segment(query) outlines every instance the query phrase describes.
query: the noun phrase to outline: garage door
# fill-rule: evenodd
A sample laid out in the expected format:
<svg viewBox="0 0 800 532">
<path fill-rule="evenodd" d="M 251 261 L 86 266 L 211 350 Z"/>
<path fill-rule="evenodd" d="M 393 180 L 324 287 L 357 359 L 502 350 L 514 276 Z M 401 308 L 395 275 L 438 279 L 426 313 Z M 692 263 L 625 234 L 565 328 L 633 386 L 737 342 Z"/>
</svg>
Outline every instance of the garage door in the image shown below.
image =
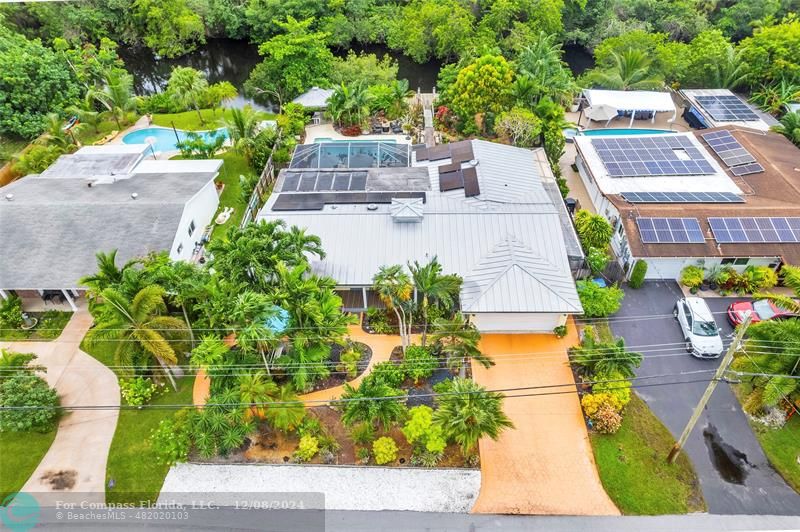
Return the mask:
<svg viewBox="0 0 800 532">
<path fill-rule="evenodd" d="M 479 331 L 487 333 L 528 333 L 535 332 L 548 333 L 552 332 L 555 327 L 559 325 L 562 315 L 558 314 L 542 313 L 485 313 L 485 314 L 473 314 L 470 321 L 477 327 Z"/>
<path fill-rule="evenodd" d="M 648 268 L 646 276 L 646 279 L 678 279 L 682 270 L 688 259 L 680 258 L 676 259 L 648 259 Z"/>
</svg>

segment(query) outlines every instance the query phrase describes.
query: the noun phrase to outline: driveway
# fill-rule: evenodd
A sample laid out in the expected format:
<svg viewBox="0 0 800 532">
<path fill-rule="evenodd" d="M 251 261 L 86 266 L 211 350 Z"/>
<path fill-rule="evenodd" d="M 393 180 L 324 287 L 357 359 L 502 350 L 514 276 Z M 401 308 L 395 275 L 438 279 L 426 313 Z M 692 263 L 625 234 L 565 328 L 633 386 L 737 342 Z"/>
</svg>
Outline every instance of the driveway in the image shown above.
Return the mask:
<svg viewBox="0 0 800 532">
<path fill-rule="evenodd" d="M 68 492 L 81 493 L 81 500 L 92 502 L 105 502 L 105 481 L 108 452 L 117 425 L 118 409 L 105 410 L 87 410 L 67 411 L 60 420 L 56 436 L 49 450 L 22 489 L 27 492 Z M 50 385 L 56 387 L 63 407 L 97 405 L 120 406 L 120 393 L 116 376 L 112 371 L 92 357 L 78 348 L 92 321 L 92 317 L 84 308 L 75 313 L 60 336 L 52 342 L 0 342 L 0 346 L 19 352 L 35 353 L 38 357 L 35 362 L 46 367 L 48 371 L 43 376 Z"/>
<path fill-rule="evenodd" d="M 751 429 L 738 401 L 727 383 L 720 383 L 689 438 L 685 450 L 695 466 L 710 513 L 723 514 L 751 514 L 800 515 L 800 498 L 771 467 Z M 672 314 L 675 302 L 682 294 L 676 282 L 648 282 L 639 290 L 627 289 L 622 309 L 611 321 L 614 333 L 625 338 L 627 345 L 644 354 L 643 362 L 637 373 L 639 377 L 718 368 L 719 360 L 698 360 L 686 353 L 681 332 Z M 680 434 L 707 385 L 703 382 L 638 388 L 637 392 L 675 436 Z M 729 345 L 732 330 L 723 312 L 734 298 L 708 298 L 708 303 L 723 334 L 724 344 Z M 710 374 L 677 376 L 642 380 L 640 384 L 710 379 Z"/>
<path fill-rule="evenodd" d="M 479 442 L 481 462 L 481 491 L 473 513 L 572 515 L 619 515 L 619 511 L 604 490 L 600 481 L 578 398 L 575 393 L 551 394 L 566 389 L 559 387 L 516 392 L 516 395 L 550 393 L 546 395 L 506 398 L 502 407 L 516 428 L 504 430 L 497 442 L 485 437 Z M 482 335 L 480 347 L 483 352 L 494 358 L 496 365 L 488 369 L 473 364 L 474 380 L 488 389 L 562 385 L 574 381 L 565 350 L 578 342 L 574 324 L 570 323 L 568 336 L 561 340 L 552 335 Z"/>
</svg>

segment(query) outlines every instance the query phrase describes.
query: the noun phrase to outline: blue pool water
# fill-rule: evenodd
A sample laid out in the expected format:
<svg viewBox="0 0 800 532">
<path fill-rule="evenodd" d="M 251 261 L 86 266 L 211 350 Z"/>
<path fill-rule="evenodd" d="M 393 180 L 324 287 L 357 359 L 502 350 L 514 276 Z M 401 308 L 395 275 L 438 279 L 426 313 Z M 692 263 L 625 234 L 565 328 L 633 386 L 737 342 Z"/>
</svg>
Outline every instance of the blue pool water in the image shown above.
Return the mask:
<svg viewBox="0 0 800 532">
<path fill-rule="evenodd" d="M 377 142 L 395 144 L 397 140 L 388 138 L 386 139 L 382 139 L 378 138 L 374 139 L 334 139 L 323 137 L 319 137 L 314 140 L 314 143 L 349 143 L 366 142 L 370 142 L 374 143 Z"/>
<path fill-rule="evenodd" d="M 645 135 L 662 134 L 675 133 L 674 131 L 657 129 L 639 129 L 617 128 L 613 128 L 611 129 L 605 129 L 583 130 L 580 134 L 588 136 L 637 135 Z"/>
<path fill-rule="evenodd" d="M 156 140 L 153 146 L 156 152 L 162 152 L 177 151 L 175 133 L 171 128 L 153 127 L 142 129 L 130 132 L 123 137 L 123 143 L 128 144 L 146 144 L 148 137 L 152 137 Z M 220 134 L 227 139 L 227 129 L 221 128 L 213 131 L 201 131 L 195 132 L 207 140 L 215 133 Z M 187 136 L 187 132 L 183 130 L 177 130 L 179 138 L 183 141 Z"/>
</svg>

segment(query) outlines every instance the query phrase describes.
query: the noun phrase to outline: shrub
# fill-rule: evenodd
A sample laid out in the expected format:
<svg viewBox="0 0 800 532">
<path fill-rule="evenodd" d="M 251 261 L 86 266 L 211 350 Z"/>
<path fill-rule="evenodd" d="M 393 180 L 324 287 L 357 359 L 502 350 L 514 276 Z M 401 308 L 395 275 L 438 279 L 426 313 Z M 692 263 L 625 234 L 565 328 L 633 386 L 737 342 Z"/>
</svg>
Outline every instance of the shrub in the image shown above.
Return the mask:
<svg viewBox="0 0 800 532">
<path fill-rule="evenodd" d="M 605 317 L 618 311 L 625 293 L 617 286 L 601 287 L 590 280 L 583 280 L 576 283 L 577 288 L 581 303 L 586 317 Z"/>
<path fill-rule="evenodd" d="M 45 339 L 52 339 L 56 338 L 62 333 L 63 329 L 70 318 L 70 314 L 61 311 L 49 310 L 40 316 L 37 328 L 37 332 L 40 338 Z"/>
<path fill-rule="evenodd" d="M 362 353 L 357 347 L 353 346 L 342 352 L 340 359 L 342 369 L 347 372 L 347 375 L 349 379 L 355 378 L 358 373 L 358 364 L 362 357 Z"/>
<path fill-rule="evenodd" d="M 157 428 L 153 430 L 150 439 L 151 444 L 158 457 L 159 462 L 166 464 L 171 466 L 179 462 L 186 462 L 191 444 L 188 428 L 187 419 L 188 414 L 186 410 L 182 410 L 177 413 L 175 417 L 164 419 L 160 422 Z"/>
<path fill-rule="evenodd" d="M 403 369 L 406 375 L 414 380 L 416 385 L 421 379 L 425 379 L 431 376 L 438 365 L 438 361 L 429 348 L 416 345 L 412 345 L 406 348 L 403 364 Z"/>
<path fill-rule="evenodd" d="M 13 167 L 13 171 L 20 175 L 37 174 L 42 172 L 48 168 L 58 157 L 65 153 L 65 149 L 56 145 L 47 146 L 41 145 L 34 145 L 23 153 Z"/>
<path fill-rule="evenodd" d="M 705 274 L 702 267 L 691 265 L 685 267 L 681 272 L 681 276 L 680 280 L 681 284 L 691 289 L 696 289 L 700 287 L 704 280 Z"/>
<path fill-rule="evenodd" d="M 591 394 L 586 394 L 582 397 L 581 402 L 585 415 L 590 418 L 594 418 L 595 415 L 601 407 L 609 407 L 616 411 L 622 410 L 622 406 L 616 397 L 606 393 L 593 393 Z"/>
<path fill-rule="evenodd" d="M 0 301 L 0 324 L 9 328 L 19 328 L 23 323 L 22 303 L 20 298 L 16 295 L 12 295 L 7 299 Z"/>
<path fill-rule="evenodd" d="M 369 326 L 375 334 L 390 334 L 393 330 L 392 326 L 389 324 L 387 312 L 383 309 L 369 308 L 366 313 Z"/>
<path fill-rule="evenodd" d="M 393 439 L 389 437 L 380 437 L 373 444 L 373 451 L 375 458 L 375 462 L 380 465 L 386 464 L 395 461 L 397 458 L 398 449 L 397 445 Z"/>
<path fill-rule="evenodd" d="M 748 293 L 771 288 L 777 284 L 777 274 L 770 268 L 766 266 L 749 266 L 740 274 L 733 276 L 733 289 L 742 292 Z"/>
<path fill-rule="evenodd" d="M 409 409 L 409 418 L 402 430 L 403 433 L 409 443 L 419 450 L 424 449 L 429 452 L 438 453 L 443 452 L 446 446 L 446 442 L 441 425 L 434 423 L 432 418 L 433 410 L 425 404 Z"/>
<path fill-rule="evenodd" d="M 632 288 L 637 289 L 641 287 L 644 281 L 647 271 L 648 267 L 648 263 L 643 260 L 637 260 L 633 268 L 629 282 L 629 286 Z"/>
<path fill-rule="evenodd" d="M 341 450 L 341 446 L 337 439 L 331 435 L 327 433 L 322 433 L 318 438 L 318 444 L 321 452 L 329 453 L 334 455 Z"/>
<path fill-rule="evenodd" d="M 419 467 L 427 467 L 429 468 L 436 467 L 443 457 L 443 452 L 433 452 L 426 450 L 422 450 L 413 454 L 411 460 L 411 465 Z"/>
<path fill-rule="evenodd" d="M 351 428 L 350 435 L 354 443 L 361 445 L 369 445 L 375 438 L 375 428 L 369 423 L 360 423 Z"/>
<path fill-rule="evenodd" d="M 176 143 L 176 147 L 180 150 L 182 158 L 195 158 L 208 159 L 213 157 L 222 147 L 226 139 L 222 134 L 215 133 L 211 134 L 206 138 L 197 133 L 192 132 L 188 132 L 184 140 Z"/>
<path fill-rule="evenodd" d="M 568 331 L 567 326 L 565 323 L 564 325 L 560 325 L 555 327 L 553 331 L 554 334 L 559 338 L 563 338 L 567 335 Z"/>
<path fill-rule="evenodd" d="M 406 377 L 405 371 L 403 365 L 394 363 L 390 361 L 385 361 L 375 365 L 367 378 L 371 379 L 377 382 L 383 383 L 393 388 L 399 387 L 405 379 Z"/>
<path fill-rule="evenodd" d="M 613 398 L 615 406 L 619 405 L 618 410 L 623 408 L 631 401 L 631 381 L 625 380 L 625 376 L 618 372 L 598 372 L 593 377 L 593 381 L 602 381 L 593 385 L 592 390 L 594 394 L 603 395 L 609 395 Z M 603 381 L 618 381 L 616 382 L 601 382 Z"/>
<path fill-rule="evenodd" d="M 594 214 L 587 210 L 581 209 L 575 214 L 574 219 L 575 228 L 582 245 L 587 252 L 591 248 L 597 248 L 601 250 L 605 250 L 609 244 L 613 233 L 613 229 L 609 222 L 602 215 Z"/>
<path fill-rule="evenodd" d="M 593 275 L 597 275 L 604 271 L 609 261 L 609 256 L 603 249 L 592 247 L 590 247 L 586 255 L 586 261 Z"/>
<path fill-rule="evenodd" d="M 319 451 L 319 443 L 316 437 L 308 435 L 305 435 L 301 437 L 298 447 L 294 453 L 294 458 L 299 462 L 309 462 Z"/>
<path fill-rule="evenodd" d="M 165 91 L 147 96 L 142 96 L 137 99 L 137 109 L 140 114 L 166 114 L 180 112 L 186 110 L 177 104 L 171 93 Z"/>
<path fill-rule="evenodd" d="M 318 418 L 311 415 L 304 418 L 300 423 L 297 429 L 298 433 L 301 437 L 305 435 L 317 436 L 323 433 L 323 430 L 321 422 Z"/>
<path fill-rule="evenodd" d="M 6 379 L 0 384 L 0 407 L 41 407 L 36 409 L 13 410 L 0 409 L 0 432 L 23 432 L 30 431 L 47 432 L 53 428 L 61 413 L 59 408 L 60 402 L 56 390 L 51 388 L 43 378 L 27 373 L 21 373 Z"/>
<path fill-rule="evenodd" d="M 358 461 L 362 464 L 368 464 L 371 454 L 369 449 L 365 447 L 357 448 L 356 455 Z"/>
<path fill-rule="evenodd" d="M 620 429 L 622 422 L 622 417 L 619 412 L 608 405 L 602 405 L 595 413 L 592 419 L 594 431 L 604 434 L 614 434 Z"/>
<path fill-rule="evenodd" d="M 149 379 L 140 376 L 132 379 L 120 379 L 120 385 L 121 395 L 128 405 L 139 406 L 149 403 L 156 389 L 156 385 Z"/>
</svg>

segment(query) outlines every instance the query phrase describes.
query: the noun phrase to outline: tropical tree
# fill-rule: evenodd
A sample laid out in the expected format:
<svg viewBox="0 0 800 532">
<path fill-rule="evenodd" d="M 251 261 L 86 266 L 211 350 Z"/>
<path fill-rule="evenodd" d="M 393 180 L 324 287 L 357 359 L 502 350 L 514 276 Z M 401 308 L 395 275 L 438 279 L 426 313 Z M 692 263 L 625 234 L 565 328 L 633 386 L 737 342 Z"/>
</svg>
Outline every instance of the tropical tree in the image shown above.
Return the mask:
<svg viewBox="0 0 800 532">
<path fill-rule="evenodd" d="M 485 55 L 478 58 L 459 71 L 451 90 L 453 96 L 451 104 L 456 113 L 465 117 L 472 117 L 479 113 L 491 112 L 498 113 L 506 109 L 511 102 L 511 94 L 510 90 L 514 77 L 514 71 L 504 57 L 495 55 Z"/>
<path fill-rule="evenodd" d="M 389 117 L 399 117 L 403 115 L 408 108 L 408 99 L 414 96 L 414 91 L 409 89 L 409 84 L 407 79 L 400 79 L 391 84 L 390 85 L 390 96 L 392 104 L 389 110 Z"/>
<path fill-rule="evenodd" d="M 639 367 L 643 358 L 641 353 L 626 351 L 624 338 L 618 338 L 612 341 L 604 342 L 599 341 L 593 327 L 587 325 L 584 329 L 584 337 L 580 346 L 574 348 L 571 354 L 572 361 L 586 370 L 588 374 L 618 374 L 627 379 L 635 377 L 635 369 Z"/>
<path fill-rule="evenodd" d="M 32 353 L 21 353 L 2 348 L 0 351 L 0 382 L 7 378 L 12 377 L 21 373 L 31 373 L 43 369 L 45 367 L 36 365 L 32 366 L 31 363 L 38 357 Z"/>
<path fill-rule="evenodd" d="M 208 83 L 203 73 L 195 69 L 188 67 L 177 67 L 173 69 L 167 84 L 167 91 L 175 102 L 183 108 L 195 108 L 201 124 L 205 123 L 201 113 L 199 104 L 208 89 Z"/>
<path fill-rule="evenodd" d="M 612 51 L 609 57 L 610 65 L 606 68 L 596 69 L 588 75 L 588 80 L 595 84 L 607 89 L 624 90 L 644 90 L 657 89 L 663 86 L 665 80 L 658 73 L 652 61 L 643 51 L 631 48 L 620 52 Z"/>
<path fill-rule="evenodd" d="M 74 137 L 63 129 L 63 121 L 59 115 L 55 113 L 47 113 L 46 120 L 45 130 L 42 134 L 35 142 L 47 146 L 55 146 L 63 151 L 68 151 L 74 142 Z M 83 124 L 79 124 L 73 127 L 75 131 L 80 130 Z"/>
<path fill-rule="evenodd" d="M 423 347 L 426 345 L 428 324 L 428 310 L 431 305 L 439 306 L 449 311 L 457 300 L 462 281 L 458 275 L 443 275 L 441 265 L 435 255 L 427 264 L 420 265 L 418 261 L 407 264 L 418 295 L 423 324 L 421 343 Z"/>
<path fill-rule="evenodd" d="M 433 340 L 447 356 L 447 364 L 451 369 L 459 368 L 461 377 L 465 379 L 466 365 L 467 359 L 475 360 L 487 369 L 495 364 L 489 357 L 482 353 L 479 347 L 480 333 L 473 325 L 469 324 L 462 314 L 458 313 L 452 319 L 440 318 L 433 322 Z"/>
<path fill-rule="evenodd" d="M 118 129 L 122 129 L 121 124 L 125 122 L 128 112 L 135 110 L 137 100 L 133 93 L 133 81 L 131 76 L 123 71 L 112 70 L 107 73 L 102 87 L 90 89 L 87 96 L 98 102 L 109 112 L 116 123 Z"/>
<path fill-rule="evenodd" d="M 343 411 L 342 420 L 346 426 L 351 426 L 361 423 L 366 423 L 373 427 L 378 423 L 382 424 L 384 429 L 388 430 L 392 423 L 401 420 L 405 413 L 405 408 L 401 402 L 406 393 L 394 388 L 380 380 L 367 377 L 360 382 L 356 389 L 349 384 L 344 384 L 344 392 L 341 397 L 343 404 Z"/>
<path fill-rule="evenodd" d="M 781 125 L 773 127 L 775 131 L 784 135 L 788 139 L 796 145 L 800 147 L 800 111 L 795 111 L 793 112 L 788 112 L 780 119 Z"/>
<path fill-rule="evenodd" d="M 575 213 L 574 222 L 579 239 L 586 250 L 593 248 L 603 250 L 607 249 L 612 237 L 614 229 L 606 219 L 601 215 L 592 213 L 584 208 Z"/>
<path fill-rule="evenodd" d="M 100 112 L 95 111 L 93 105 L 94 102 L 89 100 L 84 100 L 81 106 L 71 106 L 67 109 L 68 113 L 77 117 L 80 123 L 90 127 L 93 129 L 94 133 L 100 133 L 100 126 L 103 121 L 103 117 Z"/>
<path fill-rule="evenodd" d="M 140 370 L 148 367 L 154 359 L 177 392 L 177 387 L 169 367 L 178 363 L 177 351 L 182 347 L 182 341 L 187 337 L 187 327 L 181 319 L 166 315 L 165 293 L 163 287 L 152 285 L 140 290 L 133 298 L 129 299 L 114 288 L 106 288 L 100 292 L 102 302 L 95 313 L 96 325 L 87 332 L 86 339 L 89 345 L 95 346 L 102 342 L 116 342 L 115 359 L 118 365 L 133 367 Z"/>
<path fill-rule="evenodd" d="M 258 131 L 259 119 L 258 115 L 250 105 L 247 105 L 241 109 L 235 108 L 230 110 L 230 117 L 223 120 L 223 125 L 227 130 L 229 138 L 235 150 L 244 155 L 248 162 L 252 159 L 252 153 L 255 141 Z"/>
<path fill-rule="evenodd" d="M 265 412 L 265 416 L 274 428 L 287 432 L 294 430 L 298 427 L 303 420 L 306 414 L 306 410 L 304 404 L 299 400 L 291 385 L 283 385 L 279 390 L 274 400 L 277 404 L 268 407 Z"/>
<path fill-rule="evenodd" d="M 104 290 L 112 287 L 116 288 L 122 283 L 124 272 L 134 264 L 134 261 L 129 261 L 120 268 L 116 263 L 117 250 L 115 249 L 107 253 L 101 251 L 96 253 L 96 260 L 98 269 L 97 273 L 84 277 L 79 280 L 80 284 L 88 288 L 88 296 L 92 302 Z"/>
<path fill-rule="evenodd" d="M 327 111 L 329 115 L 337 124 L 347 126 L 356 125 L 360 125 L 369 114 L 370 106 L 372 95 L 360 80 L 350 84 L 342 84 L 335 88 L 329 99 Z"/>
<path fill-rule="evenodd" d="M 227 81 L 223 81 L 209 85 L 203 96 L 203 104 L 206 106 L 211 107 L 214 116 L 218 107 L 219 107 L 225 102 L 235 98 L 238 96 L 238 91 L 234 85 Z"/>
<path fill-rule="evenodd" d="M 437 396 L 436 401 L 438 406 L 433 415 L 433 422 L 441 426 L 447 439 L 453 440 L 460 445 L 463 454 L 468 455 L 473 452 L 480 438 L 487 436 L 494 440 L 498 439 L 502 431 L 508 428 L 514 428 L 513 422 L 504 414 L 502 407 L 503 394 L 495 392 L 490 392 L 470 379 L 458 378 L 453 380 L 448 392 Z"/>
<path fill-rule="evenodd" d="M 401 346 L 404 353 L 410 342 L 411 329 L 413 316 L 411 305 L 414 287 L 411 279 L 400 264 L 390 266 L 382 266 L 373 278 L 373 287 L 387 308 L 394 312 L 398 321 L 401 340 Z"/>
<path fill-rule="evenodd" d="M 540 140 L 540 136 L 542 132 L 542 121 L 536 114 L 527 109 L 519 107 L 515 107 L 508 111 L 504 112 L 499 115 L 495 123 L 495 130 L 497 134 L 511 142 L 513 145 L 523 147 L 532 147 Z M 518 81 L 525 78 L 518 78 Z"/>
<path fill-rule="evenodd" d="M 236 367 L 238 357 L 233 353 L 228 345 L 216 334 L 210 334 L 204 336 L 199 343 L 192 351 L 190 361 L 191 367 L 201 369 L 210 378 L 212 394 L 218 392 L 228 387 L 229 382 L 234 380 L 234 376 L 238 371 Z"/>
<path fill-rule="evenodd" d="M 274 400 L 279 393 L 279 386 L 272 381 L 268 379 L 263 371 L 256 371 L 258 372 L 240 375 L 238 379 L 239 383 L 239 390 L 241 402 L 249 404 L 249 408 L 245 414 L 249 418 L 254 416 L 263 417 L 265 408 L 264 403 Z"/>
<path fill-rule="evenodd" d="M 795 102 L 800 100 L 800 81 L 794 82 L 784 78 L 777 83 L 773 84 L 762 84 L 760 89 L 752 93 L 751 100 L 767 112 L 775 114 L 782 112 L 788 104 Z"/>
<path fill-rule="evenodd" d="M 549 34 L 542 31 L 532 40 L 520 51 L 516 61 L 518 73 L 518 83 L 524 78 L 523 87 L 517 87 L 517 91 L 524 87 L 524 92 L 528 94 L 526 105 L 531 107 L 537 104 L 542 97 L 546 96 L 563 105 L 571 104 L 574 96 L 577 91 L 577 86 L 567 64 L 562 59 L 563 50 L 556 34 Z"/>
</svg>

